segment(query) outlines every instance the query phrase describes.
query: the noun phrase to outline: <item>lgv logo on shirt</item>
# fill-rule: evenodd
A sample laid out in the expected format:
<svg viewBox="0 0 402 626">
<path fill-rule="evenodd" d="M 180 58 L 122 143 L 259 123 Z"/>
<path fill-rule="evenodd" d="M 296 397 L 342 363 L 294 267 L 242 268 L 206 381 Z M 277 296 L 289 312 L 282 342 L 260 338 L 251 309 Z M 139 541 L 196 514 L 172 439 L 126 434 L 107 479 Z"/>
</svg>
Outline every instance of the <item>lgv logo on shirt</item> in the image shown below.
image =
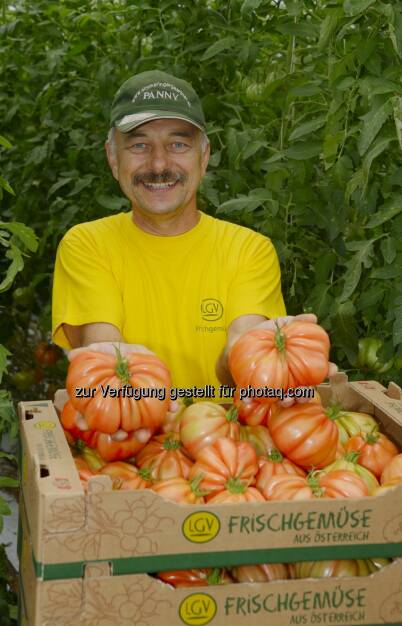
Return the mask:
<svg viewBox="0 0 402 626">
<path fill-rule="evenodd" d="M 221 319 L 224 311 L 222 303 L 218 299 L 210 298 L 206 298 L 201 301 L 200 306 L 202 319 L 206 321 L 216 321 Z"/>
</svg>

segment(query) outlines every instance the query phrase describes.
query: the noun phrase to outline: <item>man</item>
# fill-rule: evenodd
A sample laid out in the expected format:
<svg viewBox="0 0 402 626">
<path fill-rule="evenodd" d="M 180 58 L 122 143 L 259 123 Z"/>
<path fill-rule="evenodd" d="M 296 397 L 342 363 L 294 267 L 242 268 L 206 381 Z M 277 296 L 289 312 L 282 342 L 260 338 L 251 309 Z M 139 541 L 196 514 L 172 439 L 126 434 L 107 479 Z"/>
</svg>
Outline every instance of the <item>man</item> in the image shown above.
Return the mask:
<svg viewBox="0 0 402 626">
<path fill-rule="evenodd" d="M 108 351 L 118 342 L 123 353 L 132 350 L 153 351 L 170 367 L 174 387 L 200 387 L 232 382 L 227 362 L 228 351 L 236 339 L 245 331 L 260 324 L 272 326 L 273 319 L 286 315 L 280 287 L 280 271 L 277 256 L 271 242 L 260 234 L 243 227 L 210 217 L 197 209 L 196 193 L 207 167 L 210 152 L 201 103 L 196 93 L 188 83 L 163 72 L 153 71 L 139 74 L 126 81 L 116 94 L 111 110 L 111 128 L 106 146 L 107 157 L 113 175 L 131 203 L 131 211 L 74 226 L 61 241 L 56 258 L 53 299 L 53 325 L 54 341 L 66 349 L 87 346 Z"/>
</svg>

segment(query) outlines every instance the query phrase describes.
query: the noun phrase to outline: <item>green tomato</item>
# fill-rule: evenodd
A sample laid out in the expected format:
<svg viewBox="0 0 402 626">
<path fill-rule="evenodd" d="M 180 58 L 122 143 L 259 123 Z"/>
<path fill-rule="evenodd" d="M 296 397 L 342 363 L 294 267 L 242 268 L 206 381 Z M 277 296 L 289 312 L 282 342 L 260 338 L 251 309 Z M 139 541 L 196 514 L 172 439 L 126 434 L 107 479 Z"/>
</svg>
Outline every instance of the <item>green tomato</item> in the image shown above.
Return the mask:
<svg viewBox="0 0 402 626">
<path fill-rule="evenodd" d="M 32 303 L 33 295 L 32 290 L 28 287 L 19 287 L 14 290 L 12 295 L 13 301 L 17 306 L 27 307 Z"/>
<path fill-rule="evenodd" d="M 385 363 L 380 360 L 378 356 L 378 352 L 383 345 L 383 341 L 377 338 L 369 338 L 360 339 L 358 343 L 359 350 L 358 357 L 358 366 L 369 369 L 381 374 L 385 373 L 393 367 L 394 363 L 394 359 L 392 358 Z"/>
<path fill-rule="evenodd" d="M 371 369 L 375 368 L 375 367 L 378 362 L 377 352 L 383 346 L 383 341 L 377 338 L 369 338 L 360 339 L 358 343 L 359 352 L 358 353 L 358 365 L 361 367 L 366 367 Z"/>
<path fill-rule="evenodd" d="M 16 373 L 11 377 L 12 382 L 14 386 L 18 389 L 22 391 L 28 391 L 35 383 L 35 377 L 33 371 L 29 370 L 24 370 Z"/>
</svg>

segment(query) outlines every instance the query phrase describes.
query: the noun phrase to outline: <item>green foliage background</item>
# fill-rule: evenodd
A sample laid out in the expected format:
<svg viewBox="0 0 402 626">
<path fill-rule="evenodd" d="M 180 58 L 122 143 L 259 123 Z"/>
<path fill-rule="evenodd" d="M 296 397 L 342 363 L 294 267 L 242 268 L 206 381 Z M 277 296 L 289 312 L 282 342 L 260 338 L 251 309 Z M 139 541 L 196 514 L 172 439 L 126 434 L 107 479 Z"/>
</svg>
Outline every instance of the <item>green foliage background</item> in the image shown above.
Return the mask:
<svg viewBox="0 0 402 626">
<path fill-rule="evenodd" d="M 131 74 L 157 67 L 189 80 L 202 96 L 213 150 L 210 167 L 200 193 L 200 207 L 211 214 L 250 226 L 272 238 L 281 260 L 284 296 L 289 312 L 314 311 L 330 334 L 334 360 L 354 378 L 402 381 L 402 2 L 367 0 L 323 1 L 303 0 L 150 0 L 34 1 L 17 0 L 4 6 L 0 38 L 0 116 L 3 133 L 14 146 L 2 154 L 1 169 L 16 191 L 16 197 L 3 198 L 1 219 L 29 224 L 40 238 L 38 250 L 19 276 L 11 299 L 7 294 L 2 298 L 0 341 L 15 355 L 9 373 L 23 369 L 29 361 L 26 350 L 38 333 L 44 337 L 50 330 L 51 276 L 57 243 L 71 225 L 129 208 L 107 168 L 103 145 L 108 129 L 109 108 L 116 88 Z M 358 347 L 359 338 L 379 338 L 370 359 Z M 33 323 L 36 332 L 26 336 Z"/>
</svg>

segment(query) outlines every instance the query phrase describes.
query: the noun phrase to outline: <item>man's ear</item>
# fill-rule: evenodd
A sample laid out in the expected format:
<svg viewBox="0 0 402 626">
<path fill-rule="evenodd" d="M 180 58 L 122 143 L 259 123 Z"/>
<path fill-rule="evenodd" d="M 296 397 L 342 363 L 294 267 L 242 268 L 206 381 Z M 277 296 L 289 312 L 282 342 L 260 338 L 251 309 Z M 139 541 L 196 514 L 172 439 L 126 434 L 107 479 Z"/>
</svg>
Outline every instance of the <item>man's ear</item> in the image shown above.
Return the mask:
<svg viewBox="0 0 402 626">
<path fill-rule="evenodd" d="M 118 180 L 118 166 L 115 146 L 112 146 L 110 141 L 106 141 L 105 144 L 105 148 L 107 156 L 107 158 L 110 168 L 115 179 Z"/>
<path fill-rule="evenodd" d="M 209 141 L 201 157 L 201 161 L 202 177 L 205 175 L 207 168 L 210 156 L 210 144 Z"/>
</svg>

